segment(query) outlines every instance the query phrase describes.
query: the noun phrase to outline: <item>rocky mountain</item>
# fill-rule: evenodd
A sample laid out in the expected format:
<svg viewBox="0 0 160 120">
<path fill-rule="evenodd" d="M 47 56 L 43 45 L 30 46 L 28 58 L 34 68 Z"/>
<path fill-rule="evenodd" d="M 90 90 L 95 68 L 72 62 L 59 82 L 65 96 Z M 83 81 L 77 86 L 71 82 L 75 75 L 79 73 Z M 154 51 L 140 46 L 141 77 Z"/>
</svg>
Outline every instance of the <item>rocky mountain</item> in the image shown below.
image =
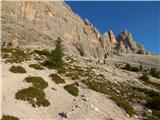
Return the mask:
<svg viewBox="0 0 160 120">
<path fill-rule="evenodd" d="M 128 53 L 151 54 L 145 51 L 143 45 L 140 45 L 135 42 L 131 34 L 125 29 L 117 38 L 110 29 L 107 33 L 102 34 L 94 27 L 90 21 L 86 19 L 84 20 L 77 15 L 70 9 L 68 5 L 61 1 L 62 2 L 32 2 L 28 1 L 18 2 L 12 2 L 2 1 L 2 13 L 1 17 L 2 25 L 1 27 L 2 31 L 2 46 L 18 47 L 31 48 L 54 48 L 53 42 L 59 37 L 63 39 L 66 52 L 76 55 L 78 55 L 98 58 L 101 59 L 105 58 L 114 54 L 124 53 Z"/>
<path fill-rule="evenodd" d="M 160 120 L 160 63 L 160 55 L 149 55 L 153 53 L 145 50 L 143 45 L 137 43 L 131 33 L 125 30 L 117 36 L 113 33 L 111 29 L 103 34 L 99 32 L 89 20 L 81 18 L 77 15 L 63 2 L 35 2 L 31 1 L 19 2 L 11 2 L 3 1 L 1 4 L 1 31 L 2 35 L 1 40 L 0 65 L 2 69 L 0 68 L 2 88 L 0 94 L 1 98 L 0 107 L 1 108 L 0 117 L 3 120 L 77 120 Z M 56 60 L 52 58 L 59 58 L 58 52 L 51 52 L 50 49 L 55 49 L 54 42 L 60 37 L 63 41 L 66 53 L 61 59 L 64 63 L 60 62 L 62 66 L 56 67 L 55 63 L 59 63 L 60 59 Z"/>
</svg>

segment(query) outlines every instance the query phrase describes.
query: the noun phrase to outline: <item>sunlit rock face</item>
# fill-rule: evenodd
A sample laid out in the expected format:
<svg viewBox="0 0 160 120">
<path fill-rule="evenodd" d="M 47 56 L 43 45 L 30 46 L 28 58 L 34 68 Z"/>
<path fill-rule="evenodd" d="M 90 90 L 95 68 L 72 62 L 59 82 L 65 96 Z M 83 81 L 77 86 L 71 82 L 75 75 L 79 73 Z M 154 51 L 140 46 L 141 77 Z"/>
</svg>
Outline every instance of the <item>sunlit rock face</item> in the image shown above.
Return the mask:
<svg viewBox="0 0 160 120">
<path fill-rule="evenodd" d="M 2 46 L 7 46 L 16 48 L 17 47 L 32 48 L 36 49 L 37 48 L 41 48 L 41 49 L 45 48 L 50 49 L 54 47 L 54 42 L 59 36 L 63 41 L 64 46 L 66 52 L 72 54 L 76 55 L 81 56 L 93 57 L 101 59 L 105 58 L 106 55 L 111 56 L 115 50 L 117 51 L 121 51 L 125 53 L 135 53 L 139 50 L 139 53 L 144 53 L 144 46 L 139 46 L 134 42 L 131 34 L 127 31 L 122 32 L 117 38 L 117 40 L 111 29 L 102 35 L 93 25 L 88 19 L 83 20 L 71 10 L 69 6 L 62 1 L 57 2 L 53 1 L 48 2 L 28 1 L 11 2 L 3 1 L 1 5 L 2 7 L 2 14 L 1 18 L 2 24 Z"/>
</svg>

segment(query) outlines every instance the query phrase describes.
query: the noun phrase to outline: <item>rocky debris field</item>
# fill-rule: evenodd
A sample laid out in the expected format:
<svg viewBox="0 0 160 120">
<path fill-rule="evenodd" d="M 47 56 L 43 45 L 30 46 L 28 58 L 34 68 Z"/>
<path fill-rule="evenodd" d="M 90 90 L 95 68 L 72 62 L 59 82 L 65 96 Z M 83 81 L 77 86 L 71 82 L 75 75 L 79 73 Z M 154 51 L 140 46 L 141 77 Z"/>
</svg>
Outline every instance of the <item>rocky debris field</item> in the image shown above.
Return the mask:
<svg viewBox="0 0 160 120">
<path fill-rule="evenodd" d="M 159 102 L 160 88 L 160 81 L 159 76 L 155 76 L 151 70 L 155 66 L 159 64 L 155 62 L 147 62 L 147 59 L 150 60 L 151 58 L 155 60 L 159 58 L 148 56 L 145 62 L 140 64 L 131 58 L 134 57 L 128 55 L 126 60 L 124 56 L 116 56 L 112 58 L 109 58 L 104 61 L 99 61 L 95 59 L 65 55 L 64 59 L 65 63 L 62 68 L 54 69 L 50 69 L 42 65 L 42 62 L 49 56 L 49 51 L 45 50 L 34 50 L 3 48 L 1 50 L 2 61 L 1 59 L 2 69 L 2 120 L 10 119 L 14 119 L 51 120 L 67 119 L 70 120 L 140 120 L 144 119 L 151 120 L 156 120 L 160 119 L 160 109 L 156 103 Z M 136 56 L 137 60 L 141 60 L 141 57 Z M 128 65 L 127 60 L 130 61 Z"/>
</svg>

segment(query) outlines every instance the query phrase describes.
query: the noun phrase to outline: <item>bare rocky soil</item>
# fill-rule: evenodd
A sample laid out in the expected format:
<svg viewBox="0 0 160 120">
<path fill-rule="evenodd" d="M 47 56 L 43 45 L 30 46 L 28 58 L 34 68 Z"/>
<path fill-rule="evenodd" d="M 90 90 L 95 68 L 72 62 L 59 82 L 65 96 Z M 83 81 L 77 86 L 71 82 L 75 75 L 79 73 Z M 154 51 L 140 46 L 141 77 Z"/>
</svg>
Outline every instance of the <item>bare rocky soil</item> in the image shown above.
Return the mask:
<svg viewBox="0 0 160 120">
<path fill-rule="evenodd" d="M 144 88 L 149 90 L 152 89 L 159 91 L 153 86 L 148 86 L 138 79 L 142 74 L 139 72 L 133 72 L 121 69 L 121 68 L 115 66 L 117 65 L 122 66 L 128 63 L 135 65 L 139 65 L 139 63 L 144 62 L 143 65 L 147 67 L 152 67 L 160 65 L 156 60 L 158 61 L 159 56 L 147 56 L 129 55 L 115 56 L 111 58 L 106 59 L 105 64 L 101 60 L 99 63 L 97 59 L 90 59 L 82 57 L 70 56 L 65 56 L 65 63 L 66 71 L 60 72 L 55 69 L 51 69 L 45 68 L 41 70 L 37 70 L 33 68 L 29 67 L 29 65 L 34 63 L 39 65 L 39 62 L 44 60 L 45 57 L 34 53 L 31 55 L 29 60 L 26 60 L 20 63 L 14 63 L 6 62 L 11 56 L 4 57 L 4 51 L 2 51 L 2 58 L 1 62 L 2 68 L 2 115 L 8 115 L 17 117 L 22 120 L 26 119 L 37 120 L 59 120 L 63 119 L 72 120 L 139 120 L 143 119 L 143 115 L 141 114 L 148 113 L 149 109 L 146 109 L 142 104 L 145 98 L 142 92 L 138 93 L 134 93 L 139 97 L 133 97 L 132 94 L 135 90 L 129 88 L 133 88 L 131 87 Z M 25 82 L 24 79 L 30 76 L 38 76 L 44 79 L 49 85 L 44 89 L 45 97 L 50 103 L 50 105 L 45 107 L 41 106 L 33 107 L 28 101 L 18 100 L 15 98 L 15 94 L 19 91 L 26 88 L 30 86 L 30 84 Z M 64 86 L 73 84 L 79 91 L 77 96 L 74 96 L 65 90 Z M 121 105 L 118 104 L 117 97 L 124 98 L 123 100 L 127 102 L 133 109 L 134 113 L 128 109 L 124 109 Z M 58 75 L 66 82 L 61 84 L 57 84 L 48 76 L 53 73 Z M 14 65 L 14 67 L 18 65 L 23 67 L 26 71 L 26 73 L 14 73 L 10 71 L 10 67 Z M 103 83 L 100 89 L 92 86 L 91 82 L 98 82 Z M 160 80 L 156 78 L 149 76 L 151 80 L 160 85 Z M 35 60 L 35 56 L 39 56 L 43 60 Z M 85 81 L 90 81 L 91 83 L 89 84 Z M 9 55 L 11 53 L 5 52 Z M 62 115 L 66 113 L 66 116 Z"/>
</svg>

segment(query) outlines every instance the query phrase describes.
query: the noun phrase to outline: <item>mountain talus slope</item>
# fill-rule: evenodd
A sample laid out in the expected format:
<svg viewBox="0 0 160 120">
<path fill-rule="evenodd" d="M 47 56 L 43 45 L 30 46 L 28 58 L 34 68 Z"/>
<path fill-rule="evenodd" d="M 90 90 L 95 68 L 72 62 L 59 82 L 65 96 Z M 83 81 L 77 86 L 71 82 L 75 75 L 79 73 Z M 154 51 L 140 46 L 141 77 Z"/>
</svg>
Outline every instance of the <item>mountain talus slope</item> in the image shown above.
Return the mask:
<svg viewBox="0 0 160 120">
<path fill-rule="evenodd" d="M 100 33 L 87 19 L 83 20 L 77 15 L 63 2 L 32 2 L 28 1 L 18 2 L 12 2 L 2 1 L 2 17 L 1 15 L 2 22 L 2 46 L 20 47 L 29 48 L 50 48 L 54 47 L 53 42 L 59 37 L 63 39 L 66 52 L 77 55 L 92 57 L 95 57 L 101 59 L 114 54 L 123 53 L 132 53 L 147 54 L 143 47 L 134 42 L 131 34 L 127 31 L 123 32 L 116 38 L 111 30 L 103 34 Z"/>
</svg>

